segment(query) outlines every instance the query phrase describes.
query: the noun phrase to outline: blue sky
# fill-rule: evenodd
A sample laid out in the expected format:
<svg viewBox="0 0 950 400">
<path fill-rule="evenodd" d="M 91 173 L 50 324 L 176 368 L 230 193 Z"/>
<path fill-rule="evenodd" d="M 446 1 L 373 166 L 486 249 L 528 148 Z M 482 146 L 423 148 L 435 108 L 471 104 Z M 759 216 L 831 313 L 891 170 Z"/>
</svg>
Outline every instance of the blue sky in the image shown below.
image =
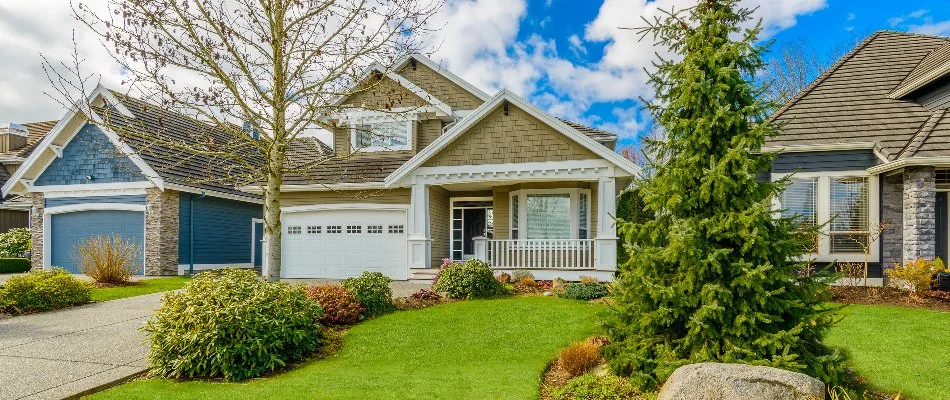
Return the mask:
<svg viewBox="0 0 950 400">
<path fill-rule="evenodd" d="M 619 28 L 643 26 L 641 17 L 655 15 L 658 9 L 680 8 L 694 4 L 695 0 L 447 0 L 435 23 L 439 31 L 427 38 L 432 57 L 445 67 L 490 93 L 505 87 L 554 114 L 619 134 L 622 144 L 631 144 L 649 126 L 638 98 L 652 96 L 643 68 L 651 66 L 656 50 L 649 41 L 639 41 L 637 33 Z M 0 122 L 27 122 L 60 118 L 64 112 L 63 106 L 41 94 L 50 86 L 41 67 L 40 50 L 53 62 L 67 61 L 72 51 L 73 31 L 88 69 L 102 74 L 102 82 L 116 88 L 122 83 L 121 70 L 86 29 L 71 19 L 66 0 L 0 1 Z M 950 9 L 944 0 L 883 1 L 839 0 L 741 0 L 744 6 L 758 6 L 756 16 L 763 19 L 767 38 L 776 40 L 776 47 L 802 38 L 820 55 L 857 41 L 877 30 L 888 29 L 950 36 Z M 82 0 L 94 6 L 106 0 Z"/>
<path fill-rule="evenodd" d="M 553 113 L 612 131 L 620 135 L 624 144 L 634 143 L 645 128 L 647 119 L 640 107 L 639 96 L 650 96 L 651 89 L 644 84 L 642 68 L 648 66 L 653 50 L 648 42 L 640 42 L 635 32 L 616 29 L 620 26 L 642 26 L 641 15 L 652 15 L 656 7 L 667 9 L 672 3 L 679 7 L 690 2 L 675 0 L 644 1 L 622 0 L 591 1 L 563 0 L 529 0 L 521 6 L 517 0 L 503 1 L 482 0 L 468 3 L 480 3 L 489 8 L 495 4 L 508 9 L 508 19 L 485 17 L 486 29 L 503 35 L 515 28 L 503 50 L 492 46 L 479 48 L 467 58 L 454 50 L 445 49 L 454 37 L 478 37 L 484 33 L 469 31 L 465 35 L 449 33 L 434 58 L 489 91 L 506 86 Z M 775 47 L 803 39 L 817 52 L 824 54 L 850 46 L 876 30 L 886 29 L 944 35 L 950 35 L 950 9 L 943 0 L 890 1 L 824 0 L 750 0 L 744 4 L 759 5 L 757 14 L 764 19 L 767 39 L 775 39 Z M 601 75 L 601 79 L 584 80 L 585 75 Z M 451 15 L 457 4 L 450 1 L 448 6 Z M 519 15 L 516 28 L 511 27 L 515 19 L 512 14 Z M 482 9 L 476 15 L 491 14 Z M 458 12 L 471 11 L 459 6 Z"/>
</svg>

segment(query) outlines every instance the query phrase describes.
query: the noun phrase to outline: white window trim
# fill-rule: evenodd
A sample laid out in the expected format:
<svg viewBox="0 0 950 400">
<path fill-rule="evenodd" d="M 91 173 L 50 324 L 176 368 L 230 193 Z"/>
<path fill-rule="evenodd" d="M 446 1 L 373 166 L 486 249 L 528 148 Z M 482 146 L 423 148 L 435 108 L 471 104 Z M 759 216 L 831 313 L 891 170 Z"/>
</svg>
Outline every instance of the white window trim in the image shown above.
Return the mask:
<svg viewBox="0 0 950 400">
<path fill-rule="evenodd" d="M 830 253 L 830 227 L 828 223 L 831 217 L 830 212 L 830 183 L 832 177 L 868 177 L 868 223 L 869 231 L 874 231 L 879 225 L 880 196 L 879 189 L 879 176 L 870 174 L 867 170 L 850 170 L 843 171 L 802 172 L 792 173 L 775 173 L 771 174 L 772 181 L 776 181 L 790 176 L 794 178 L 818 178 L 817 193 L 818 222 L 821 226 L 818 253 L 807 254 L 802 258 L 819 262 L 864 262 L 866 256 L 862 253 Z M 880 262 L 880 236 L 871 243 L 868 262 Z M 773 206 L 776 217 L 780 216 L 780 200 L 777 195 L 773 200 Z M 894 222 L 890 223 L 900 223 L 901 221 Z"/>
<path fill-rule="evenodd" d="M 349 131 L 351 149 L 356 152 L 372 152 L 395 151 L 401 151 L 412 150 L 414 145 L 413 140 L 415 124 L 417 115 L 413 114 L 408 116 L 400 117 L 389 114 L 375 113 L 373 114 L 364 114 L 349 121 L 350 126 Z M 357 139 L 358 131 L 356 126 L 360 125 L 393 122 L 399 122 L 404 117 L 407 131 L 406 145 L 397 147 L 371 146 L 361 147 L 357 146 Z"/>
<path fill-rule="evenodd" d="M 527 197 L 531 194 L 570 194 L 570 239 L 579 239 L 579 193 L 587 193 L 588 204 L 586 216 L 587 220 L 588 239 L 593 239 L 593 231 L 591 228 L 591 214 L 593 206 L 591 194 L 591 190 L 578 188 L 558 188 L 556 189 L 523 189 L 511 192 L 510 196 L 518 196 L 518 210 L 509 210 L 510 212 L 517 212 L 519 221 L 518 234 L 519 232 L 519 240 L 528 240 L 529 228 L 527 224 Z M 509 238 L 511 238 L 513 227 L 509 220 Z"/>
</svg>

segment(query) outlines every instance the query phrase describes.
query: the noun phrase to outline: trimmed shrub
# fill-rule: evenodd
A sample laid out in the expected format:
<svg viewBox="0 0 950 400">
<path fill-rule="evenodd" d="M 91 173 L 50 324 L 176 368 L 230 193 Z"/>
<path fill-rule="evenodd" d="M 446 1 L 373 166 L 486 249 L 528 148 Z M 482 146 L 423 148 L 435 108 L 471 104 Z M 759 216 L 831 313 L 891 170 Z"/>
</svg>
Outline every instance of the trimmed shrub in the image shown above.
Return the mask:
<svg viewBox="0 0 950 400">
<path fill-rule="evenodd" d="M 220 271 L 198 274 L 182 291 L 166 293 L 160 308 L 143 329 L 147 333 L 150 344 L 148 359 L 152 373 L 162 377 L 177 379 L 200 378 L 221 378 L 232 381 L 256 377 L 283 367 L 317 349 L 321 343 L 321 327 L 318 321 L 324 315 L 319 305 L 309 299 L 301 288 L 278 282 L 269 282 L 259 279 L 253 270 L 225 269 Z"/>
<path fill-rule="evenodd" d="M 365 272 L 359 277 L 344 279 L 341 283 L 344 288 L 355 296 L 358 301 L 364 305 L 366 316 L 377 316 L 391 311 L 394 309 L 390 284 L 393 280 L 379 272 Z"/>
<path fill-rule="evenodd" d="M 4 285 L 0 292 L 0 303 L 7 313 L 23 313 L 47 311 L 91 302 L 91 289 L 87 283 L 82 281 L 60 268 L 51 268 L 42 270 L 33 271 L 26 275 L 11 277 Z"/>
<path fill-rule="evenodd" d="M 0 273 L 20 273 L 29 271 L 31 267 L 31 263 L 29 259 L 21 258 L 0 258 Z"/>
<path fill-rule="evenodd" d="M 476 259 L 472 259 L 464 262 L 451 264 L 442 268 L 437 282 L 433 287 L 434 291 L 447 293 L 448 297 L 456 299 L 468 299 L 489 297 L 505 293 L 502 284 L 496 280 L 488 263 Z"/>
<path fill-rule="evenodd" d="M 600 344 L 589 340 L 574 343 L 568 347 L 560 351 L 557 359 L 560 367 L 572 377 L 576 377 L 590 371 L 602 362 L 602 356 L 600 350 Z"/>
<path fill-rule="evenodd" d="M 601 298 L 609 295 L 609 290 L 607 286 L 601 283 L 589 282 L 584 282 L 580 283 L 570 283 L 565 285 L 562 291 L 558 293 L 559 297 L 577 300 L 591 300 Z"/>
<path fill-rule="evenodd" d="M 347 325 L 355 323 L 359 320 L 364 308 L 354 295 L 341 286 L 333 285 L 311 285 L 305 287 L 305 291 L 310 299 L 318 303 L 324 312 L 324 315 L 319 322 L 329 325 Z"/>
<path fill-rule="evenodd" d="M 1 234 L 0 235 L 0 258 L 20 258 L 25 257 L 25 254 L 31 250 L 31 234 L 29 228 L 13 228 Z"/>
<path fill-rule="evenodd" d="M 609 375 L 601 377 L 591 374 L 586 374 L 569 380 L 565 385 L 560 388 L 554 390 L 551 397 L 555 400 L 617 400 L 646 399 L 648 396 L 642 396 L 635 386 L 625 378 Z"/>
<path fill-rule="evenodd" d="M 898 265 L 886 271 L 887 277 L 892 280 L 896 279 L 904 282 L 910 286 L 911 293 L 915 295 L 919 295 L 926 291 L 930 290 L 938 273 L 948 271 L 941 259 L 937 258 L 936 260 L 932 261 L 924 259 L 919 259 L 902 265 Z"/>
<path fill-rule="evenodd" d="M 97 235 L 77 244 L 75 249 L 76 261 L 82 273 L 88 276 L 98 283 L 119 284 L 128 282 L 131 276 L 135 273 L 137 261 L 142 253 L 140 248 L 134 241 L 124 240 L 117 235 Z"/>
</svg>

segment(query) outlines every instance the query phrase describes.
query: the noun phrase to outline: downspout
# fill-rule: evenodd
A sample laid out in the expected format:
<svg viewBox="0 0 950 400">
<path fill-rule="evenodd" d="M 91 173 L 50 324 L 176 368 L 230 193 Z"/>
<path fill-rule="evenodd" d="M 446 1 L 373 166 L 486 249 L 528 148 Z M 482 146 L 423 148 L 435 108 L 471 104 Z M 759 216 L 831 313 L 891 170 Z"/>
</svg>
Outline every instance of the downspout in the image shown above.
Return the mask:
<svg viewBox="0 0 950 400">
<path fill-rule="evenodd" d="M 194 276 L 194 237 L 195 233 L 194 226 L 194 214 L 195 214 L 193 206 L 195 198 L 192 194 L 189 198 L 189 223 L 190 227 L 189 236 L 189 269 L 188 276 Z M 198 198 L 198 199 L 202 199 L 207 195 L 203 190 Z"/>
</svg>

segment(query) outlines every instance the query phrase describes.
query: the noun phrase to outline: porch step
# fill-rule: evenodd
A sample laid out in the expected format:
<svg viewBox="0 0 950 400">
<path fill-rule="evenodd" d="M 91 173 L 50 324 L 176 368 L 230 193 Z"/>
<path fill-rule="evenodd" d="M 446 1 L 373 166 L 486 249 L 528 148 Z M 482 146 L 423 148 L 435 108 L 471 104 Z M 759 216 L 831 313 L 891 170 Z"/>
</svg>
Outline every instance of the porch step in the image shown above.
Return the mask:
<svg viewBox="0 0 950 400">
<path fill-rule="evenodd" d="M 411 283 L 421 283 L 419 284 L 431 283 L 432 279 L 438 274 L 438 269 L 434 268 L 414 268 L 410 270 L 410 279 L 409 279 Z"/>
</svg>

